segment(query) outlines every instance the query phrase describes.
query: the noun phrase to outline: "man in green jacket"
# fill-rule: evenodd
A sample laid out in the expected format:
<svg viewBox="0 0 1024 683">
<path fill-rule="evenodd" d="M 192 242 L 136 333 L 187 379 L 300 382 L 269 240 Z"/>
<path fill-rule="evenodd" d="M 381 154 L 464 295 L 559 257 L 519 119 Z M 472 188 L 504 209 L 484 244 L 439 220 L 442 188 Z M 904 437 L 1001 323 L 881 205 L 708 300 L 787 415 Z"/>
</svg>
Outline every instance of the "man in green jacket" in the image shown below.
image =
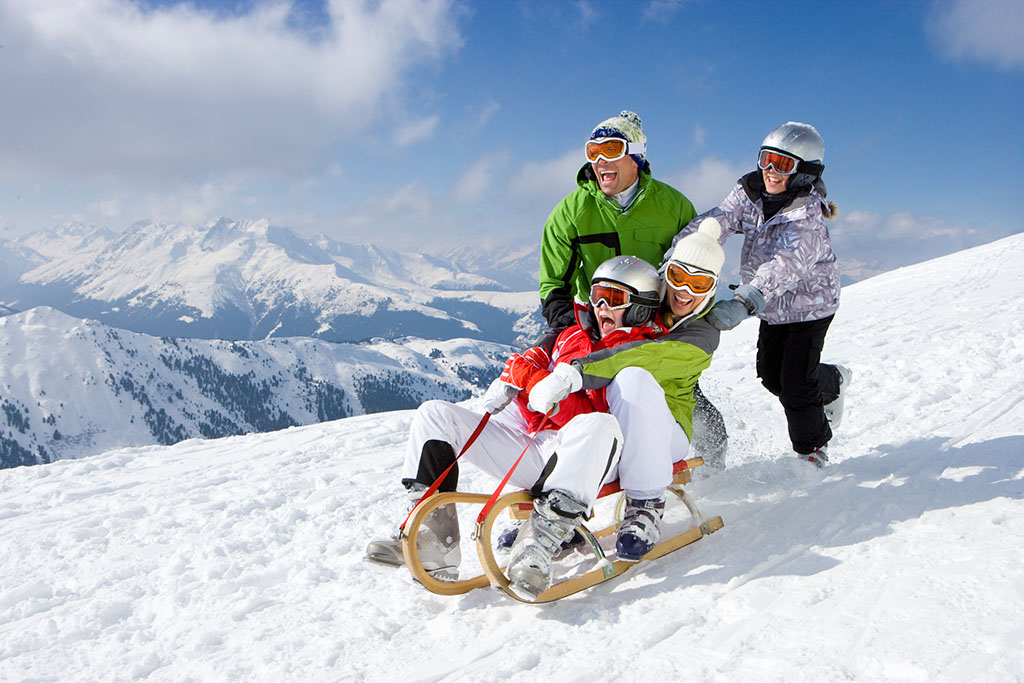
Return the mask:
<svg viewBox="0 0 1024 683">
<path fill-rule="evenodd" d="M 611 257 L 624 254 L 635 255 L 658 267 L 675 236 L 696 214 L 692 203 L 676 189 L 653 178 L 646 157 L 646 138 L 638 114 L 624 110 L 618 116 L 605 120 L 595 128 L 586 144 L 587 161 L 577 174 L 578 188 L 561 200 L 548 217 L 543 233 L 540 264 L 539 291 L 545 318 L 554 330 L 575 324 L 572 301 L 574 297 L 587 300 L 592 275 L 597 267 Z"/>
<path fill-rule="evenodd" d="M 646 156 L 646 138 L 640 117 L 634 112 L 625 110 L 597 125 L 586 143 L 586 161 L 577 174 L 577 188 L 559 202 L 549 216 L 543 230 L 539 275 L 539 290 L 543 314 L 551 329 L 557 331 L 574 324 L 573 298 L 586 301 L 595 269 L 611 257 L 624 254 L 635 255 L 658 267 L 677 233 L 697 215 L 691 201 L 673 187 L 653 178 Z M 697 433 L 695 445 L 708 459 L 721 461 L 726 448 L 726 428 L 720 412 L 704 397 L 698 385 L 695 389 Z"/>
</svg>

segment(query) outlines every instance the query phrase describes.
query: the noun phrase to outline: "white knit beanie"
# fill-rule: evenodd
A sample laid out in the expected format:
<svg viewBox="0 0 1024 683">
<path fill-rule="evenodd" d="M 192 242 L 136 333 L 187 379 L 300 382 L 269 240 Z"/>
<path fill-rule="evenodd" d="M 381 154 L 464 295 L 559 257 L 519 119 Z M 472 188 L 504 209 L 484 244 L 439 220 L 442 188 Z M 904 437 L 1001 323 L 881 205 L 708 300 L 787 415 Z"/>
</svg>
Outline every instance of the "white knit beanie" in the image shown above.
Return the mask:
<svg viewBox="0 0 1024 683">
<path fill-rule="evenodd" d="M 718 241 L 722 231 L 720 223 L 714 217 L 708 217 L 703 220 L 696 231 L 679 240 L 674 247 L 670 260 L 695 267 L 719 275 L 725 259 L 724 251 Z"/>
</svg>

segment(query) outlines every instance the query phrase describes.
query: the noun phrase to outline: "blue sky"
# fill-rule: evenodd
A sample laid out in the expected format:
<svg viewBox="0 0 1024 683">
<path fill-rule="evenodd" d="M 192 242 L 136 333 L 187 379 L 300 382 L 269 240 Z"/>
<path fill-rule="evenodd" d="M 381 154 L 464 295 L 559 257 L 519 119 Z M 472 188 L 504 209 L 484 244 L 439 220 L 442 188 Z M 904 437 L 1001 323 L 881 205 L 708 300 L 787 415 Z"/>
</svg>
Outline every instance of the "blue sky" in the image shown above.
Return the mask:
<svg viewBox="0 0 1024 683">
<path fill-rule="evenodd" d="M 547 212 L 572 188 L 586 138 L 597 123 L 627 107 L 641 114 L 654 174 L 685 192 L 701 212 L 718 202 L 753 164 L 759 143 L 771 128 L 789 119 L 813 123 L 826 139 L 825 180 L 841 214 L 831 229 L 845 273 L 855 278 L 1024 230 L 1024 4 L 1018 0 L 836 1 L 461 2 L 447 0 L 297 1 L 230 0 L 181 3 L 170 0 L 0 0 L 0 239 L 76 220 L 120 230 L 142 219 L 199 224 L 216 217 L 265 218 L 309 236 L 322 232 L 338 240 L 429 250 L 460 243 L 496 244 L 537 240 Z"/>
</svg>

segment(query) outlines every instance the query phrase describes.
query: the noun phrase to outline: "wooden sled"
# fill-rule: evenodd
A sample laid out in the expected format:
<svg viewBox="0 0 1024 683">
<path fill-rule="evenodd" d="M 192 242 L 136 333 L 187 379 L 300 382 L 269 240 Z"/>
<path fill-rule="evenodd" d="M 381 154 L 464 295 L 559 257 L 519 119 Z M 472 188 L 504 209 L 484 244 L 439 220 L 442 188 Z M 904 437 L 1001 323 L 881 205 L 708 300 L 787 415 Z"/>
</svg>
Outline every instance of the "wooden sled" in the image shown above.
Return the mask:
<svg viewBox="0 0 1024 683">
<path fill-rule="evenodd" d="M 418 504 L 407 521 L 402 536 L 402 546 L 406 565 L 415 579 L 432 592 L 443 595 L 457 595 L 490 585 L 521 602 L 530 602 L 511 592 L 504 568 L 497 562 L 491 542 L 493 526 L 502 511 L 508 509 L 513 519 L 525 519 L 531 513 L 533 497 L 527 491 L 517 491 L 500 496 L 484 519 L 475 526 L 474 537 L 478 556 L 483 573 L 472 577 L 447 580 L 430 575 L 420 563 L 415 539 L 421 524 L 433 510 L 447 503 L 485 505 L 490 495 L 457 492 L 437 493 Z M 693 526 L 656 544 L 639 562 L 618 560 L 601 548 L 599 539 L 616 533 L 617 522 L 592 532 L 584 523 L 577 528 L 588 542 L 598 564 L 581 574 L 559 579 L 556 572 L 553 585 L 532 602 L 543 603 L 557 600 L 623 574 L 634 565 L 661 557 L 722 528 L 724 523 L 719 516 L 704 521 L 695 503 L 681 487 L 691 481 L 691 470 L 704 464 L 700 457 L 675 463 L 673 482 L 668 489 L 683 502 L 694 522 Z M 603 486 L 598 495 L 599 499 L 622 491 L 617 481 Z"/>
</svg>

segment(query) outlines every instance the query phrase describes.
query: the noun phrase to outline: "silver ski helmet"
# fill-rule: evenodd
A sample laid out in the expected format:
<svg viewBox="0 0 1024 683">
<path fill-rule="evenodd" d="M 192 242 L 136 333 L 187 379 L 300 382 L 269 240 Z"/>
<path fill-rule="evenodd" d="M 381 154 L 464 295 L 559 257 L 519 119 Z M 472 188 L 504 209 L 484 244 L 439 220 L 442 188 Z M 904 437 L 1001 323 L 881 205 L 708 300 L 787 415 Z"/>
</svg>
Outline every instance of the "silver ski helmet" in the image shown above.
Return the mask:
<svg viewBox="0 0 1024 683">
<path fill-rule="evenodd" d="M 648 262 L 633 255 L 619 255 L 604 261 L 595 271 L 590 285 L 600 281 L 615 283 L 628 289 L 631 295 L 630 304 L 623 317 L 623 324 L 633 327 L 645 324 L 652 318 L 660 305 L 665 291 L 665 286 L 656 268 Z"/>
<path fill-rule="evenodd" d="M 763 141 L 759 150 L 768 150 L 781 152 L 790 156 L 797 158 L 800 162 L 786 189 L 788 190 L 810 185 L 821 176 L 824 169 L 823 159 L 825 150 L 823 139 L 813 125 L 791 121 L 779 126 L 770 132 Z"/>
</svg>

